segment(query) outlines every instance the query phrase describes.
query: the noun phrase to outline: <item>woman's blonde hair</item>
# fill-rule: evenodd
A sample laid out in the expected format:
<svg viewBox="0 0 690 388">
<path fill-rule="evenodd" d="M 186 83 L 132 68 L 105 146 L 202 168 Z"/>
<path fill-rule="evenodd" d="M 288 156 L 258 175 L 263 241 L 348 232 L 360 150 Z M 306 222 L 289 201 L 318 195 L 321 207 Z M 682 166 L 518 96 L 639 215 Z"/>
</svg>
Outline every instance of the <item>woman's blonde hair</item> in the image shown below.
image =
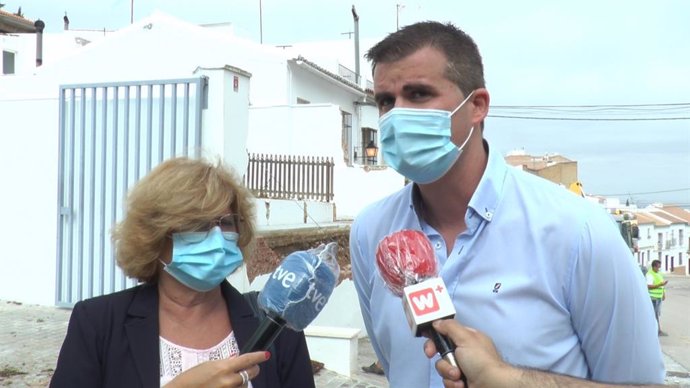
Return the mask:
<svg viewBox="0 0 690 388">
<path fill-rule="evenodd" d="M 144 282 L 152 282 L 157 280 L 161 266 L 160 261 L 173 232 L 194 230 L 209 223 L 230 211 L 238 215 L 240 220 L 238 244 L 245 259 L 249 257 L 249 247 L 254 237 L 254 209 L 251 194 L 241 183 L 232 170 L 219 161 L 215 165 L 207 161 L 180 157 L 167 160 L 156 167 L 133 187 L 128 196 L 124 219 L 113 229 L 113 241 L 115 246 L 117 263 L 126 275 Z"/>
</svg>

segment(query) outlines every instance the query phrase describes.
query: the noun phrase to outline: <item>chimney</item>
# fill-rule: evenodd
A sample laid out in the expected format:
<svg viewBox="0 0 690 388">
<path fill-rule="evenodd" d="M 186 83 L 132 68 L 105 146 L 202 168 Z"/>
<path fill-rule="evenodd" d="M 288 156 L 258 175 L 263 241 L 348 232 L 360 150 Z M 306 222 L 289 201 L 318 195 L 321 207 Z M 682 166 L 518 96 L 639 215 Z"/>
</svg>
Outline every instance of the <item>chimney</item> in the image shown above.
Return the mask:
<svg viewBox="0 0 690 388">
<path fill-rule="evenodd" d="M 355 50 L 355 67 L 356 81 L 357 85 L 361 85 L 360 78 L 360 64 L 359 41 L 359 25 L 358 27 L 359 18 L 354 5 L 352 7 L 352 13 L 354 21 Z"/>
<path fill-rule="evenodd" d="M 42 49 L 43 31 L 45 27 L 45 23 L 39 19 L 34 23 L 36 30 L 36 67 L 42 66 Z"/>
<path fill-rule="evenodd" d="M 64 29 L 65 31 L 69 30 L 69 17 L 68 19 L 67 14 L 65 11 L 65 14 L 63 18 L 64 25 Z"/>
</svg>

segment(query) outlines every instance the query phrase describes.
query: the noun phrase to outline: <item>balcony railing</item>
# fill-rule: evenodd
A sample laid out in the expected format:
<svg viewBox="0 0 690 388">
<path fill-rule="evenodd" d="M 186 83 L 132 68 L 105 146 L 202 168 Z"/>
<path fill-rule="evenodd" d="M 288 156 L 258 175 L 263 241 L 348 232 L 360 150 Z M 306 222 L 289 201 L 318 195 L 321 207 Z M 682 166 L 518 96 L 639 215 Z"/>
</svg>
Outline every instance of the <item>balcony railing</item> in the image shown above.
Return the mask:
<svg viewBox="0 0 690 388">
<path fill-rule="evenodd" d="M 359 85 L 360 76 L 358 75 L 352 70 L 344 66 L 339 64 L 338 71 L 338 75 L 353 83 L 357 85 Z"/>
</svg>

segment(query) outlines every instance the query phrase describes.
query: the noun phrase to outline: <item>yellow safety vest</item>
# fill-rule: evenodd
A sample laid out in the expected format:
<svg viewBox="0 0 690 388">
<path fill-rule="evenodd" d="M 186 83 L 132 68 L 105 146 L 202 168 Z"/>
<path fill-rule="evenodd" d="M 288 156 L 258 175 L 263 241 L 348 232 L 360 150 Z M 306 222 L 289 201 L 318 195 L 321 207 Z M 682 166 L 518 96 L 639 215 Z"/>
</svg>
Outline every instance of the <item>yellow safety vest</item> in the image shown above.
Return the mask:
<svg viewBox="0 0 690 388">
<path fill-rule="evenodd" d="M 664 287 L 658 287 L 660 288 L 648 289 L 651 298 L 658 299 L 662 299 L 664 291 Z M 653 281 L 653 285 L 661 284 L 664 280 L 662 275 L 658 272 L 656 272 L 652 270 L 650 270 L 648 274 L 652 275 Z"/>
</svg>

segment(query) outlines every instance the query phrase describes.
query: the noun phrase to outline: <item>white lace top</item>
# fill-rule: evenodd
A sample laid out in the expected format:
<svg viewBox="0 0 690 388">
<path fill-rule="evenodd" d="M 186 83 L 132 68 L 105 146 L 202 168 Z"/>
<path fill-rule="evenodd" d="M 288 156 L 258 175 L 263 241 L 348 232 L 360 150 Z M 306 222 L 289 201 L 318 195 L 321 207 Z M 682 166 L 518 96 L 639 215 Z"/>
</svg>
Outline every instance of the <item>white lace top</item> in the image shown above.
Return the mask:
<svg viewBox="0 0 690 388">
<path fill-rule="evenodd" d="M 160 383 L 161 387 L 183 372 L 201 363 L 212 360 L 228 359 L 239 355 L 239 349 L 233 331 L 217 345 L 207 349 L 194 349 L 180 346 L 160 337 Z M 248 387 L 253 387 L 249 382 Z"/>
</svg>

